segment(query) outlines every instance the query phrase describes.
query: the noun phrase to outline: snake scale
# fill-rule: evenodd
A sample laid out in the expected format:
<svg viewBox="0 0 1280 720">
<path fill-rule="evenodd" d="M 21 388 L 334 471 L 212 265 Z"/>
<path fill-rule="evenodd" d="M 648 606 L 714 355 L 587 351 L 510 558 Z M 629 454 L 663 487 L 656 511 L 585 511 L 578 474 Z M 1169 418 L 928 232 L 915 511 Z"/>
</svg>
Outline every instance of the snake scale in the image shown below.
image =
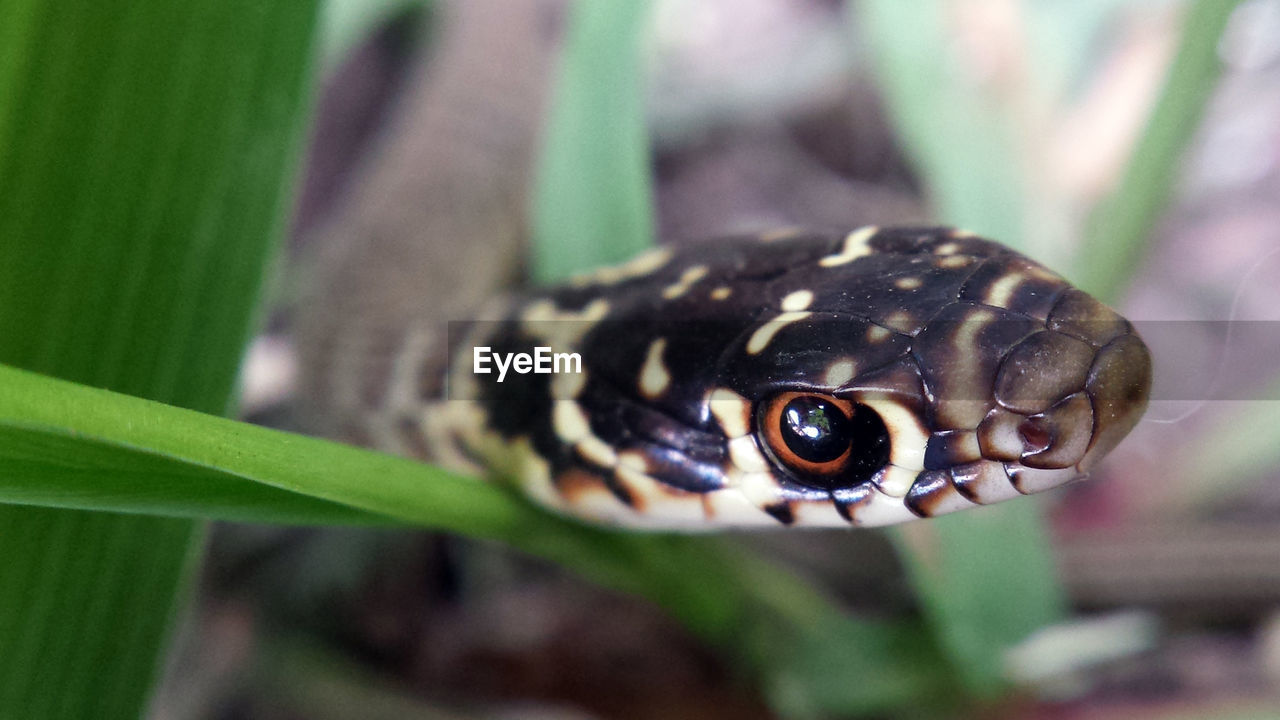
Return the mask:
<svg viewBox="0 0 1280 720">
<path fill-rule="evenodd" d="M 351 317 L 361 340 L 323 340 L 310 348 L 309 391 L 340 411 L 331 433 L 477 473 L 501 477 L 546 507 L 594 522 L 635 527 L 692 530 L 755 526 L 875 526 L 928 517 L 1033 493 L 1080 479 L 1135 426 L 1146 406 L 1152 374 L 1149 353 L 1129 322 L 1040 264 L 994 242 L 952 229 L 870 226 L 836 232 L 779 231 L 662 248 L 556 287 L 492 300 L 481 310 L 463 310 L 483 285 L 498 283 L 495 271 L 436 306 L 402 297 L 394 302 L 338 299 L 322 317 Z M 408 262 L 409 252 L 383 252 L 380 269 L 349 260 L 329 285 L 341 291 L 357 282 L 405 288 L 443 283 L 452 270 L 439 259 Z M 466 210 L 483 221 L 470 237 L 512 236 L 510 214 L 485 213 L 483 205 L 511 207 L 501 185 L 478 179 L 497 159 L 434 194 L 480 191 Z M 491 360 L 538 354 L 540 347 L 567 360 L 562 372 L 475 373 L 482 351 Z M 457 206 L 426 221 L 421 235 L 460 235 Z M 347 227 L 338 231 L 373 239 L 379 232 Z M 461 122 L 445 116 L 440 136 Z M 331 327 L 310 334 L 331 337 Z"/>
</svg>

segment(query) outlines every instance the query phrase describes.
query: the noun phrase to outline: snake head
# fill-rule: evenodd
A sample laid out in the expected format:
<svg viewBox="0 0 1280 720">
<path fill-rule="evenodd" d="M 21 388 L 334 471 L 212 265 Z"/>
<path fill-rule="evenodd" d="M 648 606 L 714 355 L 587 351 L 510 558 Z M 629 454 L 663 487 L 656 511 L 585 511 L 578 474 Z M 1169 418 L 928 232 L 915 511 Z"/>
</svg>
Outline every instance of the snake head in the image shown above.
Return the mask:
<svg viewBox="0 0 1280 720">
<path fill-rule="evenodd" d="M 1068 287 L 1058 292 L 1043 321 L 1036 317 L 1030 328 L 987 307 L 962 309 L 958 326 L 923 333 L 916 343 L 932 398 L 932 425 L 924 456 L 924 469 L 906 494 L 906 505 L 917 515 L 930 516 L 1040 491 L 1085 478 L 1100 459 L 1114 448 L 1139 421 L 1148 403 L 1152 374 L 1150 353 L 1129 322 L 1083 291 Z M 991 358 L 983 363 L 956 356 L 946 359 L 948 334 L 973 338 Z M 1017 257 L 1006 261 L 1026 269 L 1030 261 Z M 987 401 L 976 399 L 987 392 Z"/>
<path fill-rule="evenodd" d="M 582 354 L 582 374 L 509 381 L 475 380 L 474 400 L 444 413 L 439 437 L 460 436 L 464 453 L 507 471 L 529 495 L 562 512 L 602 523 L 697 530 L 734 526 L 875 526 L 933 516 L 1039 491 L 1083 477 L 1130 431 L 1145 410 L 1151 379 L 1151 358 L 1129 322 L 1034 261 L 996 243 L 945 228 L 867 228 L 847 233 L 780 233 L 695 244 L 676 252 L 664 249 L 550 290 L 515 307 L 512 317 L 462 345 L 460 365 L 471 361 L 472 345 L 515 351 L 543 344 Z"/>
<path fill-rule="evenodd" d="M 838 252 L 816 262 L 814 271 L 774 289 L 777 311 L 727 353 L 721 381 L 727 387 L 711 399 L 712 414 L 725 419 L 740 412 L 733 399 L 752 405 L 753 439 L 770 465 L 767 482 L 746 440 L 729 440 L 737 482 L 769 514 L 797 524 L 834 524 L 833 512 L 854 525 L 889 524 L 998 502 L 1082 479 L 1137 424 L 1147 405 L 1151 381 L 1149 351 L 1126 319 L 1036 262 L 992 242 L 946 230 L 863 230 L 850 234 Z"/>
</svg>

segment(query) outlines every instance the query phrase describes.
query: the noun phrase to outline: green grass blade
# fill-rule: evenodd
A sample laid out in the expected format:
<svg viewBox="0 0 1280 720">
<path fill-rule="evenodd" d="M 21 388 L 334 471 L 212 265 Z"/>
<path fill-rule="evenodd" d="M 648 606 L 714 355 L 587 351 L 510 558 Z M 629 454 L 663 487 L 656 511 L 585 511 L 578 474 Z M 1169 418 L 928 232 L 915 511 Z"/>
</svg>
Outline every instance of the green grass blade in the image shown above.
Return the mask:
<svg viewBox="0 0 1280 720">
<path fill-rule="evenodd" d="M 296 141 L 315 10 L 310 2 L 263 5 L 242 0 L 214 2 L 42 2 L 38 0 L 0 0 L 0 230 L 0 361 L 217 413 L 226 408 L 270 247 L 285 202 L 281 192 Z M 201 527 L 186 520 L 9 506 L 0 508 L 0 706 L 7 717 L 136 719 L 141 713 L 176 598 L 199 541 Z M 27 447 L 38 455 L 56 448 Z"/>
<path fill-rule="evenodd" d="M 291 434 L 0 366 L 0 458 L 6 471 L 0 481 L 0 501 L 43 506 L 279 523 L 306 522 L 360 523 L 397 521 L 492 536 L 519 522 L 513 516 L 532 512 L 495 487 L 408 460 L 305 436 Z"/>
<path fill-rule="evenodd" d="M 903 3 L 896 0 L 869 0 L 859 5 L 855 21 L 860 21 L 895 126 L 935 201 L 942 221 L 986 234 L 1017 246 L 1034 240 L 1027 219 L 1026 179 L 1010 110 L 963 80 L 948 55 L 950 44 L 943 3 Z M 927 616 L 950 656 L 955 672 L 970 692 L 989 697 L 1004 685 L 1001 662 L 1004 650 L 1042 625 L 1057 619 L 1065 606 L 1050 557 L 1042 519 L 1034 502 L 1027 500 L 973 511 L 892 531 Z"/>
<path fill-rule="evenodd" d="M 601 0 L 574 6 L 538 167 L 533 208 L 534 252 L 533 279 L 540 283 L 551 283 L 579 271 L 624 260 L 653 244 L 648 138 L 644 124 L 641 43 L 650 3 L 640 0 Z"/>
<path fill-rule="evenodd" d="M 1026 251 L 1030 227 L 1024 214 L 1026 181 L 1012 120 L 998 100 L 983 93 L 962 78 L 947 53 L 954 47 L 945 20 L 944 4 L 933 2 L 902 2 L 898 0 L 867 0 L 852 7 L 854 22 L 863 25 L 860 39 L 865 41 L 891 120 L 904 148 L 917 168 L 941 222 L 997 239 Z"/>
<path fill-rule="evenodd" d="M 1190 4 L 1183 22 L 1183 31 L 1174 60 L 1168 71 L 1165 84 L 1139 142 L 1128 163 L 1119 188 L 1094 210 L 1079 254 L 1078 285 L 1083 289 L 1104 299 L 1114 299 L 1135 272 L 1145 253 L 1146 243 L 1159 214 L 1167 204 L 1176 179 L 1184 149 L 1195 132 L 1221 70 L 1221 63 L 1217 53 L 1219 39 L 1238 0 L 1198 0 Z"/>
<path fill-rule="evenodd" d="M 937 649 L 915 628 L 859 622 L 843 617 L 804 581 L 715 539 L 610 532 L 549 515 L 495 485 L 461 477 L 406 459 L 251 425 L 0 366 L 0 467 L 0 501 L 280 522 L 401 522 L 499 541 L 552 560 L 609 586 L 651 598 L 702 636 L 742 657 L 791 706 L 839 710 L 884 708 L 933 694 L 939 689 Z M 894 677 L 891 683 L 827 686 L 836 678 L 854 676 L 873 666 Z M 850 653 L 848 643 L 855 639 L 873 649 Z"/>
<path fill-rule="evenodd" d="M 1169 482 L 1172 508 L 1192 514 L 1211 514 L 1215 507 L 1226 507 L 1264 482 L 1280 463 L 1280 400 L 1259 400 L 1250 402 L 1231 403 L 1200 432 L 1176 453 L 1175 459 L 1168 464 L 1173 476 Z M 1280 376 L 1265 383 L 1258 394 L 1260 398 L 1280 398 Z"/>
<path fill-rule="evenodd" d="M 945 696 L 949 684 L 937 681 L 943 667 L 935 644 L 917 628 L 856 621 L 839 612 L 802 580 L 773 565 L 751 558 L 714 539 L 687 537 L 646 537 L 603 534 L 591 549 L 608 546 L 628 567 L 610 568 L 588 558 L 588 549 L 563 555 L 565 563 L 618 587 L 653 599 L 707 639 L 725 648 L 751 668 L 777 710 L 790 716 L 853 715 L 927 701 L 936 690 Z M 641 101 L 639 45 L 648 3 L 611 1 L 576 5 L 547 130 L 534 195 L 534 279 L 545 284 L 573 273 L 629 257 L 652 242 L 650 168 Z M 893 682 L 855 682 L 869 673 L 893 677 Z"/>
</svg>

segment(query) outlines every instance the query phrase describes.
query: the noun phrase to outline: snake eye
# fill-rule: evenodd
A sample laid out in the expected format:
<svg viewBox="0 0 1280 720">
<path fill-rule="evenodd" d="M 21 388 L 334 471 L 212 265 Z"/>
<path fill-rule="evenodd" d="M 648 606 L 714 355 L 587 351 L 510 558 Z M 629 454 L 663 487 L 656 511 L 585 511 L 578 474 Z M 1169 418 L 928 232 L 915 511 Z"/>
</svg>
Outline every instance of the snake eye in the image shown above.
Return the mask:
<svg viewBox="0 0 1280 720">
<path fill-rule="evenodd" d="M 801 484 L 828 490 L 851 487 L 867 481 L 888 462 L 890 447 L 889 433 L 881 417 L 868 406 L 821 394 L 794 392 L 783 392 L 765 401 L 758 410 L 757 425 L 762 443 L 770 457 Z"/>
</svg>

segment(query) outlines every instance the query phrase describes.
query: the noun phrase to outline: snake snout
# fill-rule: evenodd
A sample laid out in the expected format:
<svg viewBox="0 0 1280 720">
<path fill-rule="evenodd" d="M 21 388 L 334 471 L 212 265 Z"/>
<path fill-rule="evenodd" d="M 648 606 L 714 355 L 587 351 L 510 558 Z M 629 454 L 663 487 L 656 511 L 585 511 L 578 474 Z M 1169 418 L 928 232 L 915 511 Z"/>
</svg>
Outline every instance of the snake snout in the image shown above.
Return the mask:
<svg viewBox="0 0 1280 720">
<path fill-rule="evenodd" d="M 1099 351 L 1090 369 L 1086 390 L 1092 402 L 1094 425 L 1092 443 L 1078 467 L 1085 471 L 1116 446 L 1136 425 L 1145 411 L 1149 401 L 1152 378 L 1152 360 L 1146 344 L 1130 329 L 1129 333 L 1117 337 Z"/>
<path fill-rule="evenodd" d="M 1080 290 L 1070 290 L 1055 306 L 1043 330 L 1032 334 L 1011 349 L 1001 364 L 995 389 L 997 404 L 977 429 L 984 456 L 1036 470 L 1071 469 L 1082 475 L 1121 441 L 1136 424 L 1147 407 L 1151 381 L 1151 355 L 1129 322 Z"/>
</svg>

